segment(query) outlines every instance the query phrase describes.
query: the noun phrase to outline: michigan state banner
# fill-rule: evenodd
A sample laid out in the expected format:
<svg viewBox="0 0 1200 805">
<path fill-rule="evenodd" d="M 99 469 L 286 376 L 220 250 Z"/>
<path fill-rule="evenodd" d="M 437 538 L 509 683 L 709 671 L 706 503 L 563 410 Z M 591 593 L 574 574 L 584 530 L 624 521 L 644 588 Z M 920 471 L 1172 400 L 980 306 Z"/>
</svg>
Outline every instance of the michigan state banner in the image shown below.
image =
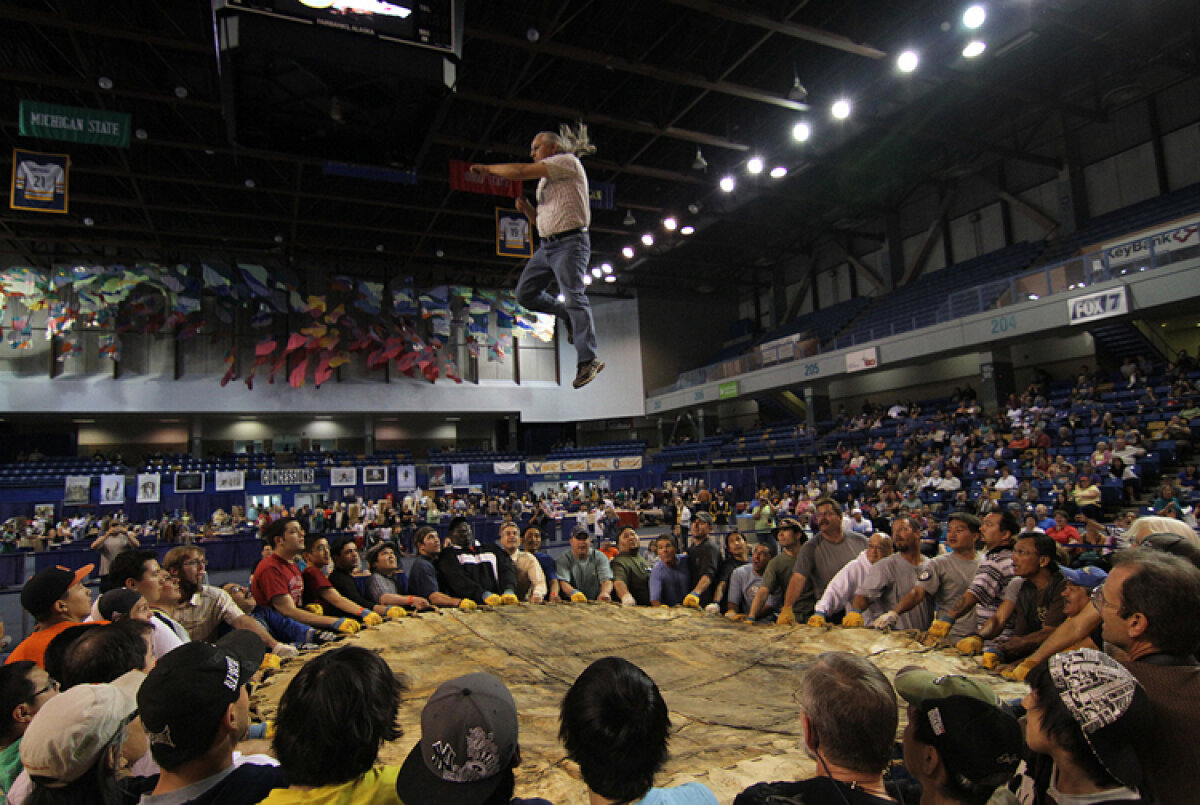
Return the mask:
<svg viewBox="0 0 1200 805">
<path fill-rule="evenodd" d="M 14 148 L 12 180 L 10 192 L 10 205 L 12 209 L 66 214 L 68 210 L 68 175 L 70 163 L 70 155 L 35 152 Z"/>
</svg>

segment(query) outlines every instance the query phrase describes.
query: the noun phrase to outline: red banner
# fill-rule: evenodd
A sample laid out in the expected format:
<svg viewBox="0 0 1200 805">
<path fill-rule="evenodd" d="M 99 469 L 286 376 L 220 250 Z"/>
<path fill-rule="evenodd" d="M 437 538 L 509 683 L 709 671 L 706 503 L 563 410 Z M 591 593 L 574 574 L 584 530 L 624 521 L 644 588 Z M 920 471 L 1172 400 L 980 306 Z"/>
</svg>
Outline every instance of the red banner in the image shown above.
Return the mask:
<svg viewBox="0 0 1200 805">
<path fill-rule="evenodd" d="M 518 198 L 523 194 L 523 183 L 491 175 L 472 174 L 468 171 L 470 163 L 458 160 L 449 160 L 449 177 L 451 189 L 467 192 Z"/>
</svg>

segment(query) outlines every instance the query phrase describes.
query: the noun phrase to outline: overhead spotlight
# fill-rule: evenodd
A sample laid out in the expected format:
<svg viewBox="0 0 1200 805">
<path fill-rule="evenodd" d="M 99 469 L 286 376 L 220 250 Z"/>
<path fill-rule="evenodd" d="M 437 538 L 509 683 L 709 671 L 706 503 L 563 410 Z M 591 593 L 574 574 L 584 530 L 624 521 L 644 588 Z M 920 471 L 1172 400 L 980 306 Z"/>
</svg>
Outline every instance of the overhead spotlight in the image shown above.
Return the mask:
<svg viewBox="0 0 1200 805">
<path fill-rule="evenodd" d="M 798 142 L 806 142 L 809 138 L 811 134 L 811 128 L 808 123 L 803 121 L 796 123 L 792 130 L 793 139 Z"/>
<path fill-rule="evenodd" d="M 93 218 L 89 217 L 84 217 L 82 222 L 85 226 L 90 227 L 94 226 L 95 222 Z"/>
<path fill-rule="evenodd" d="M 695 233 L 695 227 L 691 225 L 685 225 L 680 229 L 680 233 L 685 236 L 689 236 Z"/>
<path fill-rule="evenodd" d="M 380 253 L 384 252 L 385 248 L 383 244 L 377 244 L 375 247 L 375 251 L 379 253 Z"/>
<path fill-rule="evenodd" d="M 747 163 L 747 170 L 750 174 L 755 175 L 760 174 L 764 168 L 763 160 L 759 157 L 756 156 L 749 159 Z"/>
<path fill-rule="evenodd" d="M 99 87 L 105 90 L 111 90 L 114 86 L 113 82 L 110 77 L 104 76 L 100 76 L 97 81 Z"/>
<path fill-rule="evenodd" d="M 693 215 L 698 215 L 702 208 L 703 208 L 701 203 L 697 202 L 694 202 L 689 204 L 687 208 L 689 212 Z"/>
<path fill-rule="evenodd" d="M 699 147 L 697 147 L 696 155 L 691 167 L 694 170 L 703 172 L 707 170 L 708 164 L 703 156 Z"/>
<path fill-rule="evenodd" d="M 793 83 L 787 94 L 787 98 L 792 101 L 801 102 L 805 100 L 809 93 L 794 71 L 794 78 Z"/>
<path fill-rule="evenodd" d="M 1027 298 L 1032 301 L 1036 301 L 1040 298 L 1039 295 L 1035 294 L 1028 294 Z"/>
<path fill-rule="evenodd" d="M 244 187 L 253 189 L 256 185 L 254 178 L 248 178 L 244 180 Z"/>
<path fill-rule="evenodd" d="M 614 270 L 612 264 L 607 262 L 600 265 L 601 272 L 606 275 L 612 275 Z"/>
<path fill-rule="evenodd" d="M 987 15 L 984 5 L 972 5 L 965 9 L 962 18 L 962 22 L 965 27 L 972 30 L 977 29 L 982 26 L 986 19 Z"/>
<path fill-rule="evenodd" d="M 593 282 L 593 277 L 589 274 L 584 274 L 583 279 L 584 284 L 590 286 Z"/>
<path fill-rule="evenodd" d="M 445 257 L 445 253 L 443 249 L 439 248 L 435 252 L 436 257 L 441 258 Z"/>
<path fill-rule="evenodd" d="M 919 63 L 919 56 L 917 52 L 912 50 L 905 50 L 898 55 L 897 60 L 897 67 L 901 72 L 908 73 L 914 72 Z"/>
<path fill-rule="evenodd" d="M 282 244 L 286 238 L 281 234 L 276 234 L 273 239 L 276 244 Z"/>
<path fill-rule="evenodd" d="M 776 179 L 785 177 L 789 170 L 784 166 L 780 165 L 772 168 L 769 175 Z"/>
<path fill-rule="evenodd" d="M 662 224 L 665 229 L 669 231 L 676 231 L 678 224 L 676 217 L 669 216 L 663 219 Z"/>
<path fill-rule="evenodd" d="M 736 183 L 734 177 L 727 175 L 721 179 L 719 185 L 721 190 L 727 193 L 731 193 L 735 189 Z"/>
<path fill-rule="evenodd" d="M 654 236 L 650 233 L 646 233 L 641 236 L 641 241 L 645 246 L 649 247 L 654 245 Z"/>
<path fill-rule="evenodd" d="M 637 225 L 637 221 L 630 209 L 627 209 L 627 212 L 623 220 L 623 225 L 629 227 Z"/>
<path fill-rule="evenodd" d="M 532 43 L 536 43 L 540 38 L 540 32 L 537 28 L 531 27 L 526 31 L 526 37 L 528 41 Z"/>
<path fill-rule="evenodd" d="M 597 266 L 593 266 L 590 270 L 593 277 L 599 278 L 603 273 L 601 269 Z"/>
<path fill-rule="evenodd" d="M 982 54 L 986 49 L 986 43 L 980 40 L 972 40 L 963 49 L 962 54 L 966 59 L 974 58 Z"/>
<path fill-rule="evenodd" d="M 615 283 L 617 279 L 615 275 L 609 274 L 604 277 L 604 281 L 607 283 Z"/>
<path fill-rule="evenodd" d="M 832 104 L 831 113 L 835 119 L 844 120 L 850 116 L 851 110 L 851 106 L 849 101 L 845 99 L 839 99 Z"/>
<path fill-rule="evenodd" d="M 136 139 L 145 141 L 144 140 L 148 139 L 148 132 L 142 128 L 137 128 L 134 133 Z"/>
<path fill-rule="evenodd" d="M 176 97 L 182 100 L 188 98 L 189 92 L 187 88 L 181 85 L 177 85 L 174 90 L 174 93 Z"/>
<path fill-rule="evenodd" d="M 636 253 L 634 248 L 631 246 L 624 246 L 622 249 L 622 255 L 627 259 L 633 259 Z"/>
</svg>

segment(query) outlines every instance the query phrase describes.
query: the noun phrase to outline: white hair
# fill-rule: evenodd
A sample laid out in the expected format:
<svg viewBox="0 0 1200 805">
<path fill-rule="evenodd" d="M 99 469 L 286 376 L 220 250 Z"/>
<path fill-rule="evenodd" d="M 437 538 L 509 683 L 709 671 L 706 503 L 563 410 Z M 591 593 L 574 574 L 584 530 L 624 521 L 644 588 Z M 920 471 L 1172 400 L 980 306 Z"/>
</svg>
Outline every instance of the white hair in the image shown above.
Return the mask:
<svg viewBox="0 0 1200 805">
<path fill-rule="evenodd" d="M 1200 537 L 1192 527 L 1184 522 L 1173 518 L 1157 516 L 1143 516 L 1132 522 L 1124 535 L 1131 545 L 1137 546 L 1146 538 L 1152 534 L 1159 533 L 1173 533 L 1189 539 L 1192 544 L 1200 549 Z"/>
<path fill-rule="evenodd" d="M 566 124 L 561 125 L 558 132 L 543 131 L 536 136 L 555 145 L 560 152 L 573 154 L 578 157 L 590 156 L 595 153 L 597 149 L 590 141 L 586 124 L 578 123 L 575 129 Z"/>
</svg>

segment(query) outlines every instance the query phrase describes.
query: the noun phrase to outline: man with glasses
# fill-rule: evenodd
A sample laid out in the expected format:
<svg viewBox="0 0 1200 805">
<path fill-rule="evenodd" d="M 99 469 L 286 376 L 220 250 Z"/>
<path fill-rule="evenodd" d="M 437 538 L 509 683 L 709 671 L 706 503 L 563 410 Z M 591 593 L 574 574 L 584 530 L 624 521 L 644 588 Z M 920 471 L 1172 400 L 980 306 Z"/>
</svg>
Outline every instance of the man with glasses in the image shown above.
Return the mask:
<svg viewBox="0 0 1200 805">
<path fill-rule="evenodd" d="M 163 558 L 163 570 L 177 582 L 181 599 L 174 605 L 171 617 L 185 629 L 193 640 L 212 642 L 216 641 L 222 623 L 233 629 L 243 629 L 259 636 L 269 652 L 282 658 L 295 657 L 299 652 L 294 646 L 276 639 L 253 617 L 242 610 L 225 590 L 204 583 L 207 565 L 204 550 L 194 545 L 173 547 Z"/>
<path fill-rule="evenodd" d="M 21 739 L 33 718 L 45 703 L 58 693 L 58 683 L 33 661 L 24 660 L 8 664 L 0 668 L 0 712 L 5 715 L 0 727 L 0 791 L 7 793 L 22 769 L 19 751 Z"/>
</svg>

